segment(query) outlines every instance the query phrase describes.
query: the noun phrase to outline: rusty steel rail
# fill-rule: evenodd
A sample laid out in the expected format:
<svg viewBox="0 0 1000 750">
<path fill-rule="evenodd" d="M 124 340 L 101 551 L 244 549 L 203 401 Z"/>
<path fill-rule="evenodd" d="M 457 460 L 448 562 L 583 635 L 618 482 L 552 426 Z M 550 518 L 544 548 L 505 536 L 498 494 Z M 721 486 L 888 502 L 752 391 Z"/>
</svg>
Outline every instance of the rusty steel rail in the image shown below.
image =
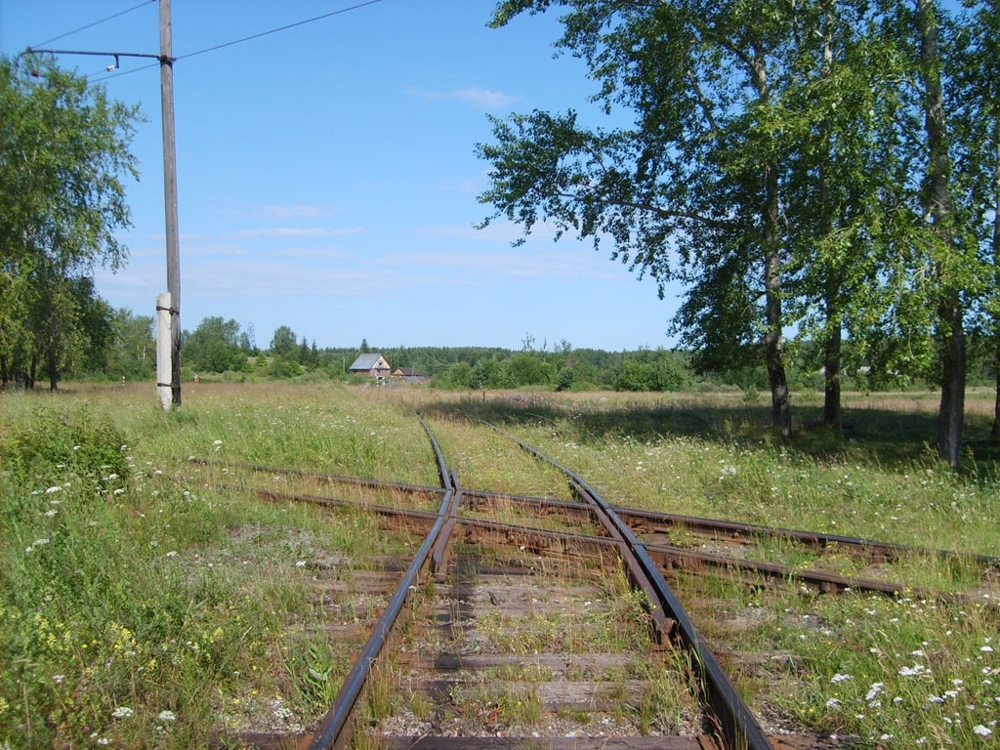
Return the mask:
<svg viewBox="0 0 1000 750">
<path fill-rule="evenodd" d="M 898 544 L 879 540 L 752 524 L 612 505 L 612 509 L 634 530 L 682 528 L 720 540 L 749 540 L 765 537 L 787 538 L 818 549 L 840 546 L 854 554 L 867 553 L 874 562 L 892 561 L 904 554 L 912 554 L 963 559 L 986 566 L 1000 568 L 1000 556 Z M 205 465 L 226 465 L 257 472 L 300 476 L 377 489 L 386 489 L 412 494 L 443 494 L 443 488 L 330 474 L 314 471 L 236 463 L 215 462 L 199 458 L 192 461 Z M 586 503 L 470 489 L 463 489 L 464 504 L 488 503 L 503 499 L 540 510 L 555 509 L 568 518 L 591 519 L 591 512 Z"/>
<path fill-rule="evenodd" d="M 980 601 L 966 593 L 936 591 L 910 588 L 898 583 L 873 579 L 853 578 L 817 570 L 795 568 L 780 564 L 738 558 L 657 543 L 646 543 L 644 547 L 653 561 L 665 572 L 678 568 L 700 574 L 710 569 L 740 574 L 749 585 L 761 585 L 761 579 L 780 582 L 794 580 L 813 587 L 823 594 L 853 591 L 882 594 L 890 596 L 907 595 L 947 602 L 972 604 Z M 461 516 L 455 521 L 470 537 L 490 539 L 495 542 L 521 545 L 532 551 L 582 556 L 617 549 L 617 541 L 610 537 L 559 531 Z M 430 529 L 437 518 L 436 513 L 309 494 L 286 493 L 258 488 L 255 493 L 264 500 L 308 503 L 332 507 L 350 507 L 393 519 L 398 523 L 414 530 L 425 531 Z M 475 491 L 463 490 L 467 495 Z M 221 487 L 228 490 L 236 487 Z"/>
<path fill-rule="evenodd" d="M 695 628 L 692 621 L 664 579 L 659 569 L 631 530 L 615 513 L 609 504 L 580 476 L 522 441 L 487 422 L 476 419 L 514 442 L 533 456 L 557 468 L 570 478 L 578 490 L 593 506 L 596 514 L 607 528 L 613 528 L 615 534 L 628 549 L 635 560 L 635 565 L 630 574 L 638 580 L 645 579 L 655 592 L 651 605 L 655 609 L 661 608 L 672 625 L 670 635 L 694 654 L 693 665 L 698 675 L 704 704 L 709 708 L 705 730 L 718 736 L 726 749 L 733 750 L 772 750 L 772 746 L 756 718 L 736 689 L 709 646 Z"/>
<path fill-rule="evenodd" d="M 903 552 L 969 560 L 993 568 L 1000 567 L 1000 558 L 954 551 L 902 546 L 880 541 L 763 526 L 616 506 L 611 507 L 634 531 L 642 533 L 677 526 L 703 531 L 715 540 L 748 542 L 757 537 L 775 536 L 794 539 L 821 550 L 840 544 L 856 555 L 866 552 L 876 561 L 895 559 Z M 973 603 L 978 600 L 965 593 L 917 589 L 886 581 L 844 576 L 819 570 L 799 568 L 651 542 L 645 546 L 655 561 L 665 570 L 679 567 L 701 573 L 704 568 L 729 570 L 773 580 L 799 580 L 825 593 L 853 590 L 890 595 L 906 594 L 943 601 Z M 489 508 L 503 502 L 513 502 L 543 514 L 551 510 L 570 520 L 593 521 L 592 510 L 586 503 L 462 488 L 461 497 L 456 499 L 454 507 Z M 436 517 L 434 513 L 407 511 L 391 506 L 348 501 L 319 495 L 286 493 L 256 488 L 255 493 L 265 499 L 358 507 L 380 515 L 401 518 L 420 528 L 429 528 Z M 311 477 L 327 481 L 414 494 L 439 494 L 445 491 L 441 488 L 333 475 L 303 470 L 230 463 L 226 464 L 253 471 Z M 548 530 L 458 519 L 460 525 L 515 536 L 529 531 L 536 540 L 542 535 L 555 541 L 560 535 Z M 434 571 L 445 570 L 440 561 L 434 565 Z M 220 489 L 234 490 L 238 488 L 222 485 Z M 215 462 L 198 461 L 209 466 Z M 751 585 L 757 581 L 745 578 Z"/>
<path fill-rule="evenodd" d="M 691 516 L 612 505 L 612 510 L 635 531 L 643 532 L 674 528 L 681 528 L 719 540 L 749 542 L 756 538 L 776 537 L 794 540 L 805 546 L 822 550 L 840 546 L 854 554 L 866 554 L 875 562 L 893 561 L 905 554 L 935 556 L 947 559 L 957 558 L 993 567 L 1000 567 L 1000 557 L 980 554 L 897 544 L 883 541 L 839 535 Z M 568 518 L 584 518 L 590 511 L 585 503 L 467 489 L 463 495 L 471 503 L 484 505 L 502 500 L 516 503 L 536 509 L 557 509 Z"/>
<path fill-rule="evenodd" d="M 442 482 L 445 493 L 436 520 L 410 565 L 394 591 L 384 611 L 375 624 L 366 643 L 345 679 L 333 704 L 325 715 L 308 745 L 309 750 L 345 750 L 349 744 L 355 728 L 351 718 L 358 701 L 367 688 L 371 670 L 394 632 L 404 612 L 409 610 L 413 592 L 417 587 L 421 574 L 441 545 L 447 544 L 446 534 L 450 533 L 457 506 L 455 500 L 456 491 L 439 447 L 428 426 L 420 419 L 435 453 Z"/>
</svg>

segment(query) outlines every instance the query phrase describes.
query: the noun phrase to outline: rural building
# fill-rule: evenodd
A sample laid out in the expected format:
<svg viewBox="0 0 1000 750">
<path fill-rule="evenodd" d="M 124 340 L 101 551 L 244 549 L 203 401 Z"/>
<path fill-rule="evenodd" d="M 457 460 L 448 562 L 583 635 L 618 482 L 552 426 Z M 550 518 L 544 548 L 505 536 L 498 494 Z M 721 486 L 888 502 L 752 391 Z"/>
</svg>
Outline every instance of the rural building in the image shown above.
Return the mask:
<svg viewBox="0 0 1000 750">
<path fill-rule="evenodd" d="M 361 375 L 367 375 L 378 378 L 384 378 L 390 373 L 391 367 L 384 357 L 379 353 L 363 354 L 359 355 L 349 368 L 350 374 Z"/>
<path fill-rule="evenodd" d="M 405 382 L 426 382 L 427 378 L 419 374 L 414 368 L 400 367 L 392 371 L 392 376 Z"/>
</svg>

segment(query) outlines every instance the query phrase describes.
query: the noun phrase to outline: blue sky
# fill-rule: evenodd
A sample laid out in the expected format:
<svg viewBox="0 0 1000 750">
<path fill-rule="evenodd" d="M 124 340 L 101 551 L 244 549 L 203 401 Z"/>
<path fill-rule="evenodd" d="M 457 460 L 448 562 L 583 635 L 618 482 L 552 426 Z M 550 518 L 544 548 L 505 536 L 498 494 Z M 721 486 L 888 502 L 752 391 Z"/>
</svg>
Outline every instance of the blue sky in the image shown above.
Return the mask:
<svg viewBox="0 0 1000 750">
<path fill-rule="evenodd" d="M 364 339 L 374 346 L 496 346 L 518 349 L 529 334 L 537 347 L 566 340 L 576 348 L 630 349 L 671 345 L 665 333 L 677 300 L 658 300 L 656 286 L 574 238 L 552 242 L 552 233 L 539 226 L 524 246 L 511 247 L 520 229 L 500 222 L 481 232 L 473 227 L 492 211 L 476 199 L 488 185 L 488 165 L 475 156 L 475 144 L 492 140 L 487 114 L 587 108 L 592 87 L 579 60 L 553 54 L 559 27 L 554 15 L 522 17 L 500 30 L 486 28 L 495 0 L 385 0 L 291 29 L 189 58 L 184 55 L 355 5 L 359 0 L 296 0 L 282 3 L 253 0 L 173 0 L 173 39 L 181 259 L 183 327 L 192 331 L 206 315 L 236 319 L 244 329 L 252 324 L 258 346 L 267 347 L 275 328 L 283 324 L 320 346 L 356 346 Z M 134 226 L 123 236 L 131 254 L 127 267 L 115 273 L 97 270 L 98 292 L 113 305 L 152 316 L 157 292 L 166 291 L 159 70 L 151 61 L 123 58 L 117 76 L 104 73 L 109 59 L 64 55 L 59 63 L 102 81 L 113 98 L 140 105 L 145 118 L 132 147 L 140 162 L 141 180 L 128 186 Z M 113 20 L 50 42 L 53 38 L 138 5 L 141 0 L 0 0 L 0 52 L 10 57 L 30 46 L 77 50 L 158 53 L 158 2 L 149 2 Z"/>
</svg>

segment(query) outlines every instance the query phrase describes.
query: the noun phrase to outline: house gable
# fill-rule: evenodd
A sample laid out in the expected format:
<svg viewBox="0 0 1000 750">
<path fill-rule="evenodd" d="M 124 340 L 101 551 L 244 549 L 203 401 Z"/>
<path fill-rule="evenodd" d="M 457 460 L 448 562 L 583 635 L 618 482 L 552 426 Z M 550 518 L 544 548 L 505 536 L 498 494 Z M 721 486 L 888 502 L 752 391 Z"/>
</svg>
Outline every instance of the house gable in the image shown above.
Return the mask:
<svg viewBox="0 0 1000 750">
<path fill-rule="evenodd" d="M 374 376 L 383 376 L 388 374 L 391 369 L 389 364 L 385 358 L 379 353 L 372 354 L 363 354 L 359 355 L 349 368 L 349 372 L 357 374 L 366 374 Z"/>
</svg>

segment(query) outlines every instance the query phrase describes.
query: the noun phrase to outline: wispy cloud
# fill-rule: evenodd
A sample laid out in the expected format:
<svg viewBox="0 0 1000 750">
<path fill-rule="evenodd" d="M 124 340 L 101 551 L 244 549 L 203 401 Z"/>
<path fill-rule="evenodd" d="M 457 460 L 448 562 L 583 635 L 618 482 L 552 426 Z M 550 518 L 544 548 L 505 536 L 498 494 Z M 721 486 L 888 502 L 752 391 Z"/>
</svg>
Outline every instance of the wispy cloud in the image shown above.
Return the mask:
<svg viewBox="0 0 1000 750">
<path fill-rule="evenodd" d="M 337 229 L 311 228 L 301 227 L 280 227 L 276 228 L 260 228 L 239 230 L 226 235 L 233 238 L 252 238 L 257 237 L 306 238 L 350 235 L 364 233 L 364 227 L 357 227 Z"/>
<path fill-rule="evenodd" d="M 495 281 L 499 279 L 568 278 L 614 278 L 616 274 L 612 264 L 594 254 L 589 247 L 578 245 L 572 249 L 541 252 L 510 249 L 499 252 L 473 252 L 447 249 L 438 251 L 406 252 L 382 256 L 375 264 L 392 269 L 390 273 L 403 276 L 416 272 L 435 275 L 451 284 L 462 280 Z"/>
<path fill-rule="evenodd" d="M 305 204 L 298 204 L 294 205 L 254 205 L 246 215 L 278 220 L 287 220 L 291 218 L 324 218 L 332 215 L 332 210 L 325 206 Z"/>
<path fill-rule="evenodd" d="M 404 90 L 408 95 L 433 101 L 458 101 L 485 110 L 494 110 L 507 108 L 516 101 L 516 97 L 511 96 L 502 92 L 476 87 L 469 87 L 444 91 L 433 90 L 416 87 L 406 87 Z"/>
<path fill-rule="evenodd" d="M 333 248 L 286 248 L 273 253 L 274 256 L 279 257 L 306 259 L 349 259 L 355 256 L 353 253 L 346 251 Z"/>
<path fill-rule="evenodd" d="M 183 259 L 192 256 L 236 256 L 245 255 L 247 251 L 246 249 L 237 245 L 213 243 L 204 241 L 198 242 L 183 242 L 182 240 L 180 250 Z"/>
<path fill-rule="evenodd" d="M 449 225 L 425 227 L 420 231 L 424 236 L 456 239 L 472 241 L 483 241 L 512 243 L 522 237 L 523 231 L 521 227 L 511 222 L 501 220 L 493 222 L 480 230 L 474 224 L 462 225 Z M 549 240 L 555 238 L 555 229 L 548 226 L 543 222 L 539 222 L 532 230 L 530 237 L 536 239 Z"/>
</svg>

